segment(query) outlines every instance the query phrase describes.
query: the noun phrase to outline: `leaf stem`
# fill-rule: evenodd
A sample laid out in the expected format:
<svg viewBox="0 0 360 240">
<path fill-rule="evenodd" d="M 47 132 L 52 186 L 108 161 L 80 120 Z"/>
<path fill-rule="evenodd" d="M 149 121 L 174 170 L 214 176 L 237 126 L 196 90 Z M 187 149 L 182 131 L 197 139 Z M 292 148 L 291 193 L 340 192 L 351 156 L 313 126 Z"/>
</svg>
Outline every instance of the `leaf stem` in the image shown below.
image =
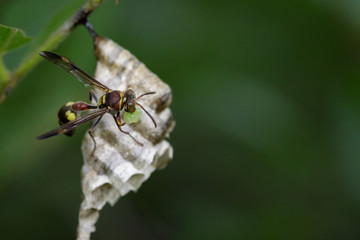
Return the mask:
<svg viewBox="0 0 360 240">
<path fill-rule="evenodd" d="M 78 25 L 83 23 L 90 13 L 100 5 L 104 0 L 88 0 L 82 7 L 67 20 L 54 32 L 37 48 L 28 55 L 22 62 L 8 77 L 8 81 L 5 80 L 0 87 L 0 104 L 5 100 L 7 96 L 12 90 L 19 82 L 27 74 L 38 64 L 41 59 L 38 53 L 44 49 L 49 50 L 53 49 L 59 45 L 63 41 L 64 41 L 74 28 Z M 1 69 L 5 65 L 2 65 L 2 59 L 0 59 L 0 80 L 4 74 L 7 80 L 6 69 Z"/>
<path fill-rule="evenodd" d="M 8 78 L 8 72 L 4 64 L 3 59 L 3 57 L 0 53 L 0 88 L 7 82 Z"/>
</svg>

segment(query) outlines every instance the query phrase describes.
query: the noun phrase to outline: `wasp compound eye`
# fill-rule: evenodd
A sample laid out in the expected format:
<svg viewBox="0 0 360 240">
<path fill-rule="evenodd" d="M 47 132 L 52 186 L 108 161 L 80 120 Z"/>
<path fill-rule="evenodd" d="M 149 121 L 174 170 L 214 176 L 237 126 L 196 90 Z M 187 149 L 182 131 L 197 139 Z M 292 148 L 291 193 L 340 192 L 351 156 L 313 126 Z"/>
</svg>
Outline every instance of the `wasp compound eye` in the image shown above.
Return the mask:
<svg viewBox="0 0 360 240">
<path fill-rule="evenodd" d="M 126 98 L 131 100 L 136 98 L 136 94 L 135 93 L 132 89 L 128 89 L 127 91 L 126 89 L 125 96 L 128 97 Z"/>
</svg>

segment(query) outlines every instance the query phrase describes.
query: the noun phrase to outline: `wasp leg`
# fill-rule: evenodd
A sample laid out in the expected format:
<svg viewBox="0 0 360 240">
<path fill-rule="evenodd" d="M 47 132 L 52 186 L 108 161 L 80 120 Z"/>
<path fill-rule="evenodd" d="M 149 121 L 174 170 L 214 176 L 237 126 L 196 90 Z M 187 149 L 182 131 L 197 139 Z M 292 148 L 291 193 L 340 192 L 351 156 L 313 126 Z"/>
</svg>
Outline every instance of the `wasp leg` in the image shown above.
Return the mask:
<svg viewBox="0 0 360 240">
<path fill-rule="evenodd" d="M 93 134 L 93 132 L 95 128 L 101 120 L 103 116 L 103 115 L 99 117 L 88 131 L 89 134 L 93 141 L 94 145 L 93 151 L 92 152 L 90 156 L 94 156 L 93 155 L 96 149 L 96 144 Z"/>
<path fill-rule="evenodd" d="M 96 95 L 95 96 L 95 92 L 91 89 L 90 91 L 89 89 L 89 93 L 90 97 L 89 98 L 91 102 L 92 100 L 93 98 L 97 104 L 98 103 L 98 99 Z"/>
<path fill-rule="evenodd" d="M 125 125 L 127 123 L 122 123 L 121 120 L 120 112 L 117 112 L 116 118 L 114 115 L 114 119 L 118 127 L 118 128 L 121 132 L 126 134 L 132 138 L 138 145 L 143 146 L 143 144 L 138 141 L 128 132 L 121 129 L 121 127 Z"/>
</svg>

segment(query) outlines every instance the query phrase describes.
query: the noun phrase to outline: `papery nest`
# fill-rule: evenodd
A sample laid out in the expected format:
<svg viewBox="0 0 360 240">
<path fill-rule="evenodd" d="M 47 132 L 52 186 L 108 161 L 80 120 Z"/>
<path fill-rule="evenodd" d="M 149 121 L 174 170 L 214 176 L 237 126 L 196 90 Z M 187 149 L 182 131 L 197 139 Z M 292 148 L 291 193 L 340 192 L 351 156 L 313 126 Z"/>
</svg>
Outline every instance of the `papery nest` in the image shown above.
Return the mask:
<svg viewBox="0 0 360 240">
<path fill-rule="evenodd" d="M 95 53 L 98 60 L 95 75 L 95 79 L 112 89 L 123 91 L 130 87 L 139 95 L 146 92 L 155 91 L 156 94 L 147 96 L 138 100 L 154 118 L 157 123 L 156 129 L 150 119 L 144 113 L 139 123 L 126 124 L 123 128 L 144 145 L 142 147 L 131 138 L 118 130 L 113 118 L 110 114 L 105 114 L 102 120 L 96 128 L 93 135 L 97 147 L 92 155 L 94 144 L 88 133 L 84 138 L 82 148 L 84 163 L 82 170 L 82 188 L 84 197 L 81 206 L 79 216 L 78 239 L 90 239 L 91 232 L 95 231 L 95 224 L 99 216 L 99 212 L 107 202 L 114 205 L 119 198 L 131 191 L 136 191 L 144 181 L 148 179 L 154 170 L 164 168 L 172 157 L 173 153 L 172 146 L 165 139 L 173 129 L 175 125 L 169 106 L 172 100 L 171 88 L 163 82 L 131 53 L 111 40 L 96 35 L 95 42 Z M 94 92 L 100 97 L 103 93 L 98 90 Z"/>
</svg>

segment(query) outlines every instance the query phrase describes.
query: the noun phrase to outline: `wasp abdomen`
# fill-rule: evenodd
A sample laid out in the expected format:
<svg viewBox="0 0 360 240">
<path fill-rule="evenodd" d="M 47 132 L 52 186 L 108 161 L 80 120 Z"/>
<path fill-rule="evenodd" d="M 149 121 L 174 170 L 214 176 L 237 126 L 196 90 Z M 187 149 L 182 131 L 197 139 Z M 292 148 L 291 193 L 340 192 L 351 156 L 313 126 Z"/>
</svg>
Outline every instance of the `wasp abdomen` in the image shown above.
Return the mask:
<svg viewBox="0 0 360 240">
<path fill-rule="evenodd" d="M 58 112 L 58 121 L 60 125 L 62 125 L 71 121 L 75 120 L 77 117 L 78 116 L 76 111 L 73 108 L 72 110 L 72 105 L 73 105 L 77 104 L 73 102 L 69 102 L 62 106 Z M 74 133 L 75 129 L 72 130 L 65 133 L 64 134 L 68 136 L 72 136 Z"/>
</svg>

